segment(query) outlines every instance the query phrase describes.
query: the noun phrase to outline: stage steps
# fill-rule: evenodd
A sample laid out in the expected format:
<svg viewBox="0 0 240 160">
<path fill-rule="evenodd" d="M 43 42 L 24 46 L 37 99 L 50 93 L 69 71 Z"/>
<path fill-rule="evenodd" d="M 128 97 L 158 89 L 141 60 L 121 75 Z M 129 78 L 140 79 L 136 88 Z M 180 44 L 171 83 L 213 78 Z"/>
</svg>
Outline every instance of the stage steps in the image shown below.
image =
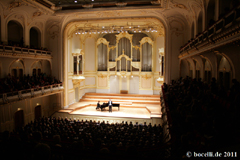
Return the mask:
<svg viewBox="0 0 240 160">
<path fill-rule="evenodd" d="M 100 93 L 86 93 L 79 102 L 87 102 L 96 103 L 99 101 L 101 102 L 99 103 L 108 102 L 110 98 L 113 102 L 114 103 L 119 103 L 124 104 L 128 103 L 135 104 L 143 104 L 141 103 L 147 104 L 151 104 L 160 105 L 160 96 L 158 95 L 144 95 L 126 94 L 118 94 Z"/>
</svg>

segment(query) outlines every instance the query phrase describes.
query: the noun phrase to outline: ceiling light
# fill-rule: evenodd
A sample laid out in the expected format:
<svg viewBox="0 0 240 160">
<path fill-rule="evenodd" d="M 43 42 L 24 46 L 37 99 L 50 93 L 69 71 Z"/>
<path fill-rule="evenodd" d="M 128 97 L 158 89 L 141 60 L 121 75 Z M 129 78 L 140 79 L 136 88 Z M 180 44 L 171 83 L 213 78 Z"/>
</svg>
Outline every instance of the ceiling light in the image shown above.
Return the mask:
<svg viewBox="0 0 240 160">
<path fill-rule="evenodd" d="M 73 1 L 76 3 L 77 3 L 77 0 Z"/>
</svg>

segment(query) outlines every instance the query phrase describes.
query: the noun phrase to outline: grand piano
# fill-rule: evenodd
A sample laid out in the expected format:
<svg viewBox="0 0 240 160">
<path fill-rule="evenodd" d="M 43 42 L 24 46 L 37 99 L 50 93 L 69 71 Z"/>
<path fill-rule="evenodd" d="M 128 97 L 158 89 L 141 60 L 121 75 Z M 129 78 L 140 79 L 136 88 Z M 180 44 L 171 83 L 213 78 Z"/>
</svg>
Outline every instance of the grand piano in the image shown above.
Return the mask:
<svg viewBox="0 0 240 160">
<path fill-rule="evenodd" d="M 101 111 L 107 107 L 109 107 L 109 103 L 102 103 L 104 104 L 100 105 Z M 120 104 L 114 103 L 112 103 L 112 107 L 118 107 L 118 110 L 120 110 Z M 97 109 L 97 108 L 96 107 L 96 109 Z"/>
</svg>

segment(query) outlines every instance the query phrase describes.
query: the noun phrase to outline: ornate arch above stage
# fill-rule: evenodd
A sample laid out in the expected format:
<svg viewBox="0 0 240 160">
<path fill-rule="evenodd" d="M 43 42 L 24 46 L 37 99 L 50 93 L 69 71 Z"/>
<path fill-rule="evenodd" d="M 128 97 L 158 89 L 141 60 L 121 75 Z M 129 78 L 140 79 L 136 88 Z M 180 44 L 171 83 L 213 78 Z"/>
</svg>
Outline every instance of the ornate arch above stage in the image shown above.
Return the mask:
<svg viewBox="0 0 240 160">
<path fill-rule="evenodd" d="M 112 91 L 119 94 L 121 90 L 128 90 L 128 93 L 137 94 L 151 94 L 159 92 L 160 84 L 156 81 L 159 77 L 159 63 L 159 58 L 158 49 L 165 46 L 165 38 L 157 36 L 160 33 L 165 33 L 163 25 L 158 19 L 152 18 L 127 18 L 125 19 L 92 20 L 72 22 L 67 25 L 64 32 L 64 74 L 65 80 L 64 88 L 66 89 L 64 92 L 64 104 L 69 104 L 72 100 L 71 96 L 74 95 L 74 92 L 78 91 L 80 97 L 86 92 L 91 92 L 108 93 Z M 82 72 L 77 75 L 74 74 L 74 65 L 75 61 L 72 57 L 79 51 L 85 54 L 77 55 L 76 64 L 79 62 L 78 58 L 82 60 Z M 162 44 L 156 44 L 157 39 L 163 38 L 157 42 Z M 110 88 L 112 87 L 117 88 L 117 89 Z"/>
</svg>

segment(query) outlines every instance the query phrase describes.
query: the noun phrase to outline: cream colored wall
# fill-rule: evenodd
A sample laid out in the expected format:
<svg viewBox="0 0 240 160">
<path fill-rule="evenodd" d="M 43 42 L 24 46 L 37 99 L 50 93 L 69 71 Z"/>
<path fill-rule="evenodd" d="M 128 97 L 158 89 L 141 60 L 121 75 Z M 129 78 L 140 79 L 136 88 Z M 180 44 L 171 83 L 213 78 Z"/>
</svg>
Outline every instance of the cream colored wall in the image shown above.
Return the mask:
<svg viewBox="0 0 240 160">
<path fill-rule="evenodd" d="M 23 100 L 16 102 L 11 103 L 3 105 L 0 106 L 0 132 L 2 132 L 6 130 L 11 131 L 15 128 L 14 119 L 15 111 L 16 113 L 19 109 L 22 110 L 23 110 L 24 116 L 24 124 L 26 124 L 34 120 L 35 116 L 35 108 L 37 105 L 41 105 L 42 116 L 49 116 L 54 113 L 54 109 L 58 110 L 61 109 L 61 101 L 62 97 L 61 93 L 57 93 L 57 94 L 50 95 L 48 96 L 36 97 Z"/>
<path fill-rule="evenodd" d="M 85 77 L 85 86 L 95 86 L 96 84 L 96 78 L 94 77 Z"/>
<path fill-rule="evenodd" d="M 95 52 L 95 39 L 93 38 L 87 38 L 85 44 L 85 72 L 86 72 L 90 71 L 89 72 L 95 71 L 95 63 L 96 59 Z"/>
<path fill-rule="evenodd" d="M 139 76 L 134 76 L 130 78 L 129 87 L 129 93 L 132 94 L 139 94 Z"/>
<path fill-rule="evenodd" d="M 117 75 L 116 78 L 113 74 L 112 76 L 109 76 L 110 84 L 110 93 L 119 93 L 119 78 Z"/>
</svg>

